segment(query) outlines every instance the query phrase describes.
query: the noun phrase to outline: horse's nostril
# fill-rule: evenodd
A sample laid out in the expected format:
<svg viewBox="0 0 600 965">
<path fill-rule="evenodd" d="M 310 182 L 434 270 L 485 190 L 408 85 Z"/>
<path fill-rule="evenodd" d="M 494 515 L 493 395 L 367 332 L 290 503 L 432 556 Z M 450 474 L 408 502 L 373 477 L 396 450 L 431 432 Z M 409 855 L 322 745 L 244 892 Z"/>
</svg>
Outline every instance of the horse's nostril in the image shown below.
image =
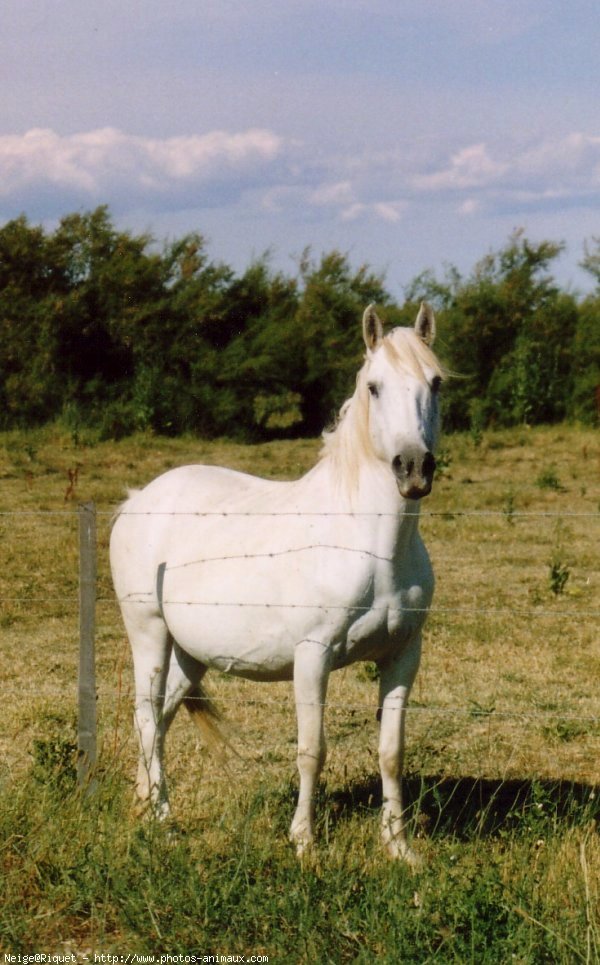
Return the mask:
<svg viewBox="0 0 600 965">
<path fill-rule="evenodd" d="M 391 466 L 394 473 L 399 480 L 407 480 L 419 475 L 427 479 L 432 477 L 436 467 L 436 460 L 432 453 L 427 450 L 424 454 L 410 450 L 402 456 L 398 454 L 392 460 Z"/>
<path fill-rule="evenodd" d="M 433 475 L 436 468 L 436 461 L 434 455 L 428 451 L 423 458 L 422 471 L 425 476 Z"/>
</svg>

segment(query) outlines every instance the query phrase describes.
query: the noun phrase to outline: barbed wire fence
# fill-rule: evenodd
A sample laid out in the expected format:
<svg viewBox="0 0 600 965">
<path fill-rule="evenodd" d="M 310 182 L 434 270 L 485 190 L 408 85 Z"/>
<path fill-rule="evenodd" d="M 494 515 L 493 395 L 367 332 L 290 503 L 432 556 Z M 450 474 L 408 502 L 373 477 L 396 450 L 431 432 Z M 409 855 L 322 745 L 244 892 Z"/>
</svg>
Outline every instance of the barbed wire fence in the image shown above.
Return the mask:
<svg viewBox="0 0 600 965">
<path fill-rule="evenodd" d="M 114 513 L 97 510 L 94 503 L 85 503 L 77 509 L 0 512 L 0 518 L 22 518 L 51 517 L 78 521 L 79 596 L 3 596 L 0 604 L 17 603 L 28 606 L 55 603 L 72 604 L 79 614 L 79 660 L 77 682 L 77 771 L 79 784 L 85 786 L 93 773 L 97 757 L 97 700 L 122 700 L 122 687 L 98 687 L 96 679 L 96 618 L 98 605 L 117 605 L 116 597 L 98 594 L 97 539 L 97 520 L 109 521 Z M 552 710 L 509 711 L 469 706 L 419 706 L 410 704 L 410 714 L 421 715 L 473 717 L 480 715 L 490 719 L 528 721 L 558 720 L 596 728 L 600 723 L 600 716 Z M 426 612 L 442 616 L 498 616 L 508 614 L 527 619 L 549 618 L 555 620 L 600 620 L 600 609 L 585 607 L 544 608 L 540 606 L 438 606 L 434 604 Z M 600 522 L 600 514 L 591 512 L 479 510 L 455 510 L 420 513 L 421 517 L 448 519 L 482 518 L 507 520 L 512 523 L 522 520 L 580 520 L 591 526 Z M 346 516 L 346 513 L 250 512 L 172 512 L 158 515 L 208 517 L 303 517 Z M 265 609 L 307 607 L 307 603 L 235 603 L 212 600 L 201 605 L 219 607 L 229 606 L 250 607 L 259 606 Z M 327 700 L 327 708 L 353 713 L 373 710 L 371 705 Z M 260 696 L 245 699 L 252 706 L 282 706 L 282 699 Z M 384 518 L 387 514 L 374 512 L 350 514 Z M 198 605 L 198 601 L 177 601 L 184 606 Z M 219 703 L 227 703 L 228 697 L 219 697 Z M 3 687 L 4 695 L 11 694 L 10 688 Z M 371 607 L 352 607 L 357 612 Z M 237 695 L 230 701 L 240 703 Z M 153 512 L 133 515 L 157 515 Z M 14 693 L 23 694 L 22 687 Z M 252 554 L 240 557 L 252 559 Z"/>
</svg>

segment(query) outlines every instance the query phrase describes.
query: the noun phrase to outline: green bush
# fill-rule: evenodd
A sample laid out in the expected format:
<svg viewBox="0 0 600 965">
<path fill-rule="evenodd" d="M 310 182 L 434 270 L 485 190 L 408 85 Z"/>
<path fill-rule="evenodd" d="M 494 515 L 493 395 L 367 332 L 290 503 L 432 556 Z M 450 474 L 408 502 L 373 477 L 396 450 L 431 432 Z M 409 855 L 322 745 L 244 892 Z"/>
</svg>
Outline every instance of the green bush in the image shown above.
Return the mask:
<svg viewBox="0 0 600 965">
<path fill-rule="evenodd" d="M 227 435 L 252 440 L 321 432 L 353 389 L 355 375 L 364 355 L 359 320 L 368 302 L 376 302 L 388 324 L 413 324 L 420 299 L 429 298 L 438 311 L 439 350 L 448 368 L 460 377 L 449 379 L 444 392 L 444 422 L 448 429 L 471 429 L 475 440 L 488 425 L 554 422 L 567 417 L 597 422 L 600 375 L 600 296 L 579 301 L 558 289 L 550 269 L 563 247 L 550 241 L 532 244 L 518 230 L 500 251 L 486 255 L 466 278 L 450 267 L 442 281 L 425 271 L 407 287 L 405 303 L 397 305 L 386 290 L 383 278 L 365 265 L 353 269 L 347 256 L 335 250 L 315 259 L 307 249 L 293 278 L 272 270 L 266 258 L 255 261 L 239 276 L 225 265 L 210 261 L 202 235 L 190 234 L 158 251 L 149 236 L 116 230 L 105 206 L 90 213 L 66 215 L 52 234 L 21 217 L 0 227 L 0 428 L 36 426 L 60 417 L 77 428 L 91 427 L 103 438 L 119 438 L 144 428 L 170 435 L 192 432 L 206 437 Z M 600 282 L 598 251 L 587 251 L 583 265 Z"/>
</svg>

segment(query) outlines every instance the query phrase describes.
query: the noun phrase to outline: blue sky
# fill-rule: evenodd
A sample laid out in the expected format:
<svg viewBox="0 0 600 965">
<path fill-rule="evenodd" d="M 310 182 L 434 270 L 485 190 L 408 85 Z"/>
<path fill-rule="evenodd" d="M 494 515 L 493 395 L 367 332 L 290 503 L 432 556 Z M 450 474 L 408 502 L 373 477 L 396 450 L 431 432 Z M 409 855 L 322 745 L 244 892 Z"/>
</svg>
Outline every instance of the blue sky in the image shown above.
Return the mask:
<svg viewBox="0 0 600 965">
<path fill-rule="evenodd" d="M 119 226 L 152 233 L 159 241 L 197 230 L 206 237 L 210 255 L 241 270 L 268 249 L 274 266 L 292 274 L 302 250 L 309 244 L 316 255 L 338 247 L 357 265 L 366 262 L 386 275 L 388 288 L 397 299 L 413 276 L 430 267 L 440 275 L 449 263 L 468 273 L 478 259 L 502 246 L 514 228 L 523 227 L 530 239 L 565 241 L 567 250 L 555 267 L 560 283 L 582 292 L 593 283 L 578 267 L 585 241 L 600 235 L 600 8 L 595 0 L 217 0 L 4 0 L 0 14 L 0 222 L 25 213 L 31 221 L 52 227 L 61 215 L 107 202 Z"/>
</svg>

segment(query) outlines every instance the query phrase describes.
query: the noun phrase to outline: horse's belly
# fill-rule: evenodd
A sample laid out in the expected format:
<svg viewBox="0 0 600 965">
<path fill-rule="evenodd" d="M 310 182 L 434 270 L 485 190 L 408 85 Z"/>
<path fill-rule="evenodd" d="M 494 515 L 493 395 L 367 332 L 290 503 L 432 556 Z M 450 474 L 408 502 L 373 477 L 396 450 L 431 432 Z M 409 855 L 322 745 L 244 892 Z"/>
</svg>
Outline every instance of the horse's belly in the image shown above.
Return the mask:
<svg viewBox="0 0 600 965">
<path fill-rule="evenodd" d="M 323 554 L 312 550 L 302 562 L 276 558 L 252 559 L 252 565 L 243 559 L 201 568 L 203 577 L 198 580 L 197 567 L 166 570 L 162 604 L 164 616 L 170 631 L 181 647 L 197 660 L 225 672 L 258 680 L 292 679 L 295 649 L 301 641 L 316 639 L 335 649 L 346 637 L 347 630 L 363 602 L 368 578 L 351 572 L 352 566 L 347 566 L 336 592 L 333 587 L 331 566 L 326 576 L 323 572 Z"/>
<path fill-rule="evenodd" d="M 187 653 L 206 666 L 234 675 L 257 680 L 292 680 L 294 651 L 293 637 L 295 628 L 283 622 L 281 617 L 268 612 L 266 607 L 242 607 L 238 604 L 207 605 L 200 603 L 194 603 L 183 608 L 172 604 L 165 605 L 165 620 L 174 638 Z"/>
</svg>

